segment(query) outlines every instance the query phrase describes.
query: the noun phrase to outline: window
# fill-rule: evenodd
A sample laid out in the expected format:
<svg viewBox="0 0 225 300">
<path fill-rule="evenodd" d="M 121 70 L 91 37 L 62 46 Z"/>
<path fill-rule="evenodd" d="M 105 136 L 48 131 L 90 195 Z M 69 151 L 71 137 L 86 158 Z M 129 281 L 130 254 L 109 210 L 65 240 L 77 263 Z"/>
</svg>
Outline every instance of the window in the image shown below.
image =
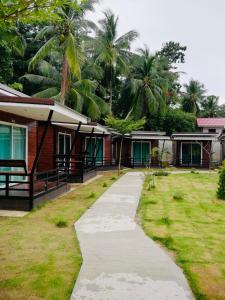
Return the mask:
<svg viewBox="0 0 225 300">
<path fill-rule="evenodd" d="M 212 133 L 216 133 L 216 129 L 214 128 L 212 128 L 207 130 L 209 131 L 207 132 Z"/>
<path fill-rule="evenodd" d="M 0 124 L 0 159 L 5 160 L 15 159 L 18 160 L 26 160 L 26 128 L 22 127 Z M 20 171 L 20 168 L 1 167 L 0 171 Z M 20 176 L 12 176 L 14 177 L 10 179 L 17 181 L 24 180 L 24 178 Z M 5 180 L 4 176 L 0 176 L 0 180 L 4 181 Z"/>
<path fill-rule="evenodd" d="M 66 155 L 70 154 L 71 142 L 71 135 L 69 134 L 59 133 L 58 136 L 58 154 L 61 155 Z"/>
</svg>

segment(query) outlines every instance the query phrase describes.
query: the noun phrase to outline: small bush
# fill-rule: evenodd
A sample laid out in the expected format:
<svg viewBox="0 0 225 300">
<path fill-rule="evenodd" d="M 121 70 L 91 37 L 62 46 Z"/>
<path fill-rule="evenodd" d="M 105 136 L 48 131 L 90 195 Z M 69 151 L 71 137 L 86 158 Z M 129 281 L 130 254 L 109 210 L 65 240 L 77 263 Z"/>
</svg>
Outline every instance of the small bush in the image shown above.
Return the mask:
<svg viewBox="0 0 225 300">
<path fill-rule="evenodd" d="M 160 170 L 156 171 L 152 174 L 155 176 L 168 176 L 169 174 L 169 173 L 163 170 Z"/>
<path fill-rule="evenodd" d="M 89 198 L 94 198 L 96 195 L 93 191 L 88 197 Z"/>
<path fill-rule="evenodd" d="M 64 218 L 66 217 L 60 216 L 59 216 L 54 219 L 54 223 L 57 227 L 62 228 L 64 228 L 68 226 L 68 223 L 66 219 Z"/>
<path fill-rule="evenodd" d="M 219 179 L 218 187 L 217 192 L 217 197 L 220 199 L 225 200 L 225 168 L 223 164 L 223 167 L 220 172 Z"/>
<path fill-rule="evenodd" d="M 184 200 L 184 196 L 182 192 L 178 191 L 174 193 L 173 198 L 175 200 L 180 201 Z"/>
<path fill-rule="evenodd" d="M 166 161 L 162 161 L 161 166 L 162 164 L 162 168 L 168 168 L 170 165 L 170 163 Z"/>
<path fill-rule="evenodd" d="M 112 181 L 116 180 L 116 177 L 114 175 L 111 179 Z"/>
<path fill-rule="evenodd" d="M 104 188 L 108 186 L 109 185 L 105 182 L 104 181 L 103 186 Z"/>
</svg>

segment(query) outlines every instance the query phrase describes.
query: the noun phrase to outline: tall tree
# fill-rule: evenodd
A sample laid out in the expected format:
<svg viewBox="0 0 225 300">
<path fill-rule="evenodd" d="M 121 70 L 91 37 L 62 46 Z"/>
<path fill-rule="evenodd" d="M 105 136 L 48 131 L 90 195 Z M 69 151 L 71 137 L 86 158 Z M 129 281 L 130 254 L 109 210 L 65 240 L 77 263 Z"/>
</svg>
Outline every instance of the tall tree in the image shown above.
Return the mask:
<svg viewBox="0 0 225 300">
<path fill-rule="evenodd" d="M 121 162 L 123 145 L 124 138 L 125 134 L 131 133 L 131 132 L 139 129 L 143 127 L 145 123 L 145 119 L 142 119 L 135 121 L 130 118 L 123 120 L 125 119 L 121 119 L 115 118 L 112 116 L 108 116 L 105 120 L 106 125 L 111 128 L 115 129 L 121 136 L 120 141 L 119 159 L 118 168 L 118 175 L 120 175 L 121 166 Z"/>
<path fill-rule="evenodd" d="M 86 79 L 73 80 L 71 82 L 67 95 L 65 99 L 65 104 L 74 109 L 80 112 L 85 114 L 94 120 L 98 120 L 102 117 L 106 116 L 109 111 L 108 106 L 103 99 L 97 96 L 96 93 L 97 84 L 94 80 Z M 21 77 L 21 81 L 26 83 L 27 82 L 33 86 L 35 92 L 33 95 L 34 97 L 45 98 L 52 98 L 58 100 L 60 99 L 60 91 L 61 75 L 56 68 L 46 61 L 43 61 L 38 64 L 38 68 L 36 68 L 36 74 L 27 74 Z"/>
<path fill-rule="evenodd" d="M 180 63 L 185 63 L 185 52 L 187 48 L 186 46 L 181 46 L 180 43 L 171 41 L 166 43 L 165 43 L 160 51 L 157 52 L 157 55 L 167 58 L 170 65 Z"/>
<path fill-rule="evenodd" d="M 93 10 L 93 5 L 97 2 L 94 0 L 88 0 L 88 5 L 84 1 L 84 6 L 80 5 L 80 11 L 73 7 L 76 1 L 72 0 L 66 2 L 62 6 L 58 8 L 57 12 L 58 20 L 52 25 L 47 26 L 40 31 L 35 39 L 41 39 L 46 38 L 46 42 L 39 50 L 36 54 L 31 60 L 29 66 L 29 70 L 32 70 L 37 63 L 41 61 L 53 51 L 60 51 L 62 55 L 61 85 L 60 99 L 62 103 L 66 103 L 65 102 L 66 95 L 69 89 L 69 74 L 73 75 L 73 76 L 79 80 L 81 77 L 81 65 L 84 60 L 84 56 L 82 51 L 81 42 L 79 39 L 80 28 L 82 23 L 81 21 L 86 10 Z"/>
<path fill-rule="evenodd" d="M 198 115 L 200 111 L 200 106 L 205 96 L 206 90 L 203 84 L 202 84 L 198 81 L 192 79 L 189 83 L 184 85 L 185 90 L 183 94 L 182 107 L 182 109 L 186 112 L 193 113 Z"/>
<path fill-rule="evenodd" d="M 109 90 L 109 103 L 110 111 L 112 114 L 113 94 L 113 85 L 116 75 L 126 75 L 128 72 L 128 66 L 127 64 L 130 53 L 130 47 L 132 42 L 136 39 L 138 35 L 136 31 L 132 30 L 119 37 L 118 36 L 118 18 L 110 11 L 106 11 L 104 14 L 105 18 L 98 23 L 100 23 L 100 27 L 96 29 L 96 38 L 94 44 L 94 54 L 96 58 L 96 63 L 102 66 L 104 70 L 106 80 L 106 84 Z"/>
<path fill-rule="evenodd" d="M 201 114 L 205 117 L 216 117 L 217 115 L 218 107 L 219 97 L 215 96 L 216 95 L 212 95 L 207 97 L 203 100 L 201 104 L 202 108 Z"/>
<path fill-rule="evenodd" d="M 138 118 L 149 115 L 149 113 L 163 112 L 166 106 L 165 95 L 168 87 L 168 83 L 167 78 L 163 77 L 161 65 L 159 60 L 156 56 L 150 55 L 149 49 L 148 48 L 144 49 L 139 49 L 140 56 L 136 58 L 134 68 L 133 68 L 130 82 L 131 86 L 130 90 L 131 94 L 131 103 L 130 110 L 128 115 L 132 115 L 136 118 Z"/>
</svg>

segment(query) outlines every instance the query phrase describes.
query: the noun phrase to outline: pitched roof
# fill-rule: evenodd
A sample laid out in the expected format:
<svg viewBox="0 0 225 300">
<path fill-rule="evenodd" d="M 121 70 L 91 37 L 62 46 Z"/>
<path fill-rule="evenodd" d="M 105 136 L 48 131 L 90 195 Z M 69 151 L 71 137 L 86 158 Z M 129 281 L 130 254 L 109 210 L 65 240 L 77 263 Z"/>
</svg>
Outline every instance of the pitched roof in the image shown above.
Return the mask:
<svg viewBox="0 0 225 300">
<path fill-rule="evenodd" d="M 16 90 L 5 85 L 0 83 L 0 95 L 4 96 L 19 97 L 31 97 L 27 95 Z"/>
<path fill-rule="evenodd" d="M 225 125 L 225 118 L 198 118 L 197 121 L 198 127 L 224 127 Z"/>
</svg>

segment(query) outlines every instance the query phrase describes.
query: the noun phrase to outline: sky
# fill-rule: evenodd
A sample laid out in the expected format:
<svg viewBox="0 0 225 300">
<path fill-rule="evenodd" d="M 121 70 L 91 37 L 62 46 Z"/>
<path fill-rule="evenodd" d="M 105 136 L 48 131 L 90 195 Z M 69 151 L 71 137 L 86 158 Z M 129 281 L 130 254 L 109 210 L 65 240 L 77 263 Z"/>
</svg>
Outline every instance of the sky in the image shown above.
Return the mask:
<svg viewBox="0 0 225 300">
<path fill-rule="evenodd" d="M 140 36 L 133 46 L 133 49 L 139 48 L 147 44 L 152 52 L 160 49 L 163 43 L 170 41 L 180 42 L 181 45 L 187 46 L 186 57 L 186 61 L 184 65 L 180 65 L 179 71 L 186 72 L 180 76 L 183 83 L 187 82 L 192 78 L 201 82 L 205 85 L 208 94 L 213 94 L 220 97 L 220 104 L 225 103 L 225 36 L 224 32 L 225 26 L 225 0 L 100 0 L 100 4 L 96 6 L 96 11 L 88 16 L 92 20 L 96 21 L 103 18 L 103 11 L 110 8 L 115 14 L 119 16 L 119 35 L 123 34 L 132 29 L 137 30 Z"/>
</svg>

